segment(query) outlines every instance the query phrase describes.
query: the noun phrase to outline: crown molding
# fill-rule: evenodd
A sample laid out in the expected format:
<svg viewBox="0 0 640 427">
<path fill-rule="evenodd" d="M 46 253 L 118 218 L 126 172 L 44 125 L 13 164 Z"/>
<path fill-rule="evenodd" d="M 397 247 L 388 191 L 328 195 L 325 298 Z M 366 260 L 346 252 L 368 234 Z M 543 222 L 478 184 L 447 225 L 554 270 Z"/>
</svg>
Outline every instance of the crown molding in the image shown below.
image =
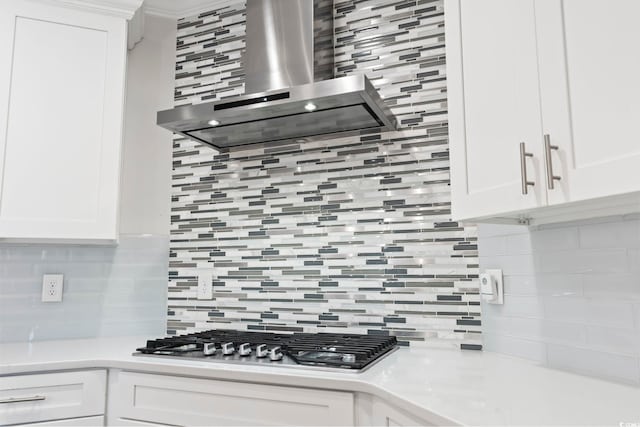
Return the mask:
<svg viewBox="0 0 640 427">
<path fill-rule="evenodd" d="M 178 19 L 199 14 L 203 12 L 242 2 L 244 0 L 144 0 L 144 10 L 146 14 L 174 19 Z"/>
<path fill-rule="evenodd" d="M 127 46 L 128 50 L 132 50 L 136 45 L 138 43 L 143 39 L 145 26 L 145 20 L 144 5 L 136 10 L 132 18 L 128 20 L 127 25 Z"/>
<path fill-rule="evenodd" d="M 60 6 L 99 13 L 124 18 L 128 20 L 132 19 L 137 10 L 142 6 L 144 0 L 53 0 L 49 2 Z"/>
</svg>

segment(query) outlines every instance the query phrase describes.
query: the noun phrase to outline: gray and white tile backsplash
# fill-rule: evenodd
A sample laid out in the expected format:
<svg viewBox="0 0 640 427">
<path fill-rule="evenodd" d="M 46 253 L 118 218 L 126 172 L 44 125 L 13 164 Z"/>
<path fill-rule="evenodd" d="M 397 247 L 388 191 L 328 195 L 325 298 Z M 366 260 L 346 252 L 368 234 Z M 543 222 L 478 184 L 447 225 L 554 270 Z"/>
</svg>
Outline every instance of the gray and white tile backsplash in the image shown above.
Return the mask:
<svg viewBox="0 0 640 427">
<path fill-rule="evenodd" d="M 405 344 L 430 346 L 479 348 L 481 342 L 476 227 L 450 221 L 450 204 L 443 5 L 442 1 L 348 1 L 334 2 L 335 76 L 366 72 L 399 119 L 402 130 L 387 133 L 371 132 L 323 141 L 254 146 L 223 153 L 180 137 L 174 137 L 174 158 L 169 279 L 168 333 L 175 334 L 214 328 L 278 331 L 377 333 L 396 335 Z M 175 105 L 180 105 L 220 99 L 244 93 L 241 55 L 244 48 L 244 1 L 178 21 Z M 196 300 L 197 269 L 213 270 L 213 301 Z"/>
<path fill-rule="evenodd" d="M 551 367 L 583 373 L 640 385 L 640 217 L 634 215 L 535 227 L 531 229 L 521 226 L 483 224 L 478 227 L 480 262 L 481 268 L 502 268 L 505 282 L 505 306 L 483 305 L 483 334 L 485 349 L 532 359 Z"/>
<path fill-rule="evenodd" d="M 118 246 L 76 245 L 34 245 L 0 244 L 0 341 L 23 341 L 111 336 L 146 335 L 154 336 L 163 333 L 163 326 L 166 321 L 166 288 L 168 237 L 160 235 L 121 235 Z M 64 273 L 63 301 L 59 303 L 41 303 L 42 275 L 48 273 Z"/>
</svg>

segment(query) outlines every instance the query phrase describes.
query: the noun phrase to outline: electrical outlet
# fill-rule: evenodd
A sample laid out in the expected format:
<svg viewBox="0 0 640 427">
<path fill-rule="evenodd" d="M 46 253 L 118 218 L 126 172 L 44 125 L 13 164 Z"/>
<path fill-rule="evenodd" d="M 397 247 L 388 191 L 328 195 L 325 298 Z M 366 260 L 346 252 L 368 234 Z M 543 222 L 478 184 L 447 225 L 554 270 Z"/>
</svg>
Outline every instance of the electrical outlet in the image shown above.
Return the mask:
<svg viewBox="0 0 640 427">
<path fill-rule="evenodd" d="M 212 287 L 213 275 L 210 270 L 198 270 L 197 273 L 198 280 L 197 293 L 197 300 L 209 300 L 213 299 L 213 285 Z"/>
<path fill-rule="evenodd" d="M 498 269 L 488 269 L 479 275 L 480 285 L 480 294 L 483 301 L 492 304 L 504 304 L 504 291 L 502 270 Z"/>
<path fill-rule="evenodd" d="M 63 286 L 63 274 L 43 274 L 42 291 L 42 302 L 62 302 Z"/>
</svg>

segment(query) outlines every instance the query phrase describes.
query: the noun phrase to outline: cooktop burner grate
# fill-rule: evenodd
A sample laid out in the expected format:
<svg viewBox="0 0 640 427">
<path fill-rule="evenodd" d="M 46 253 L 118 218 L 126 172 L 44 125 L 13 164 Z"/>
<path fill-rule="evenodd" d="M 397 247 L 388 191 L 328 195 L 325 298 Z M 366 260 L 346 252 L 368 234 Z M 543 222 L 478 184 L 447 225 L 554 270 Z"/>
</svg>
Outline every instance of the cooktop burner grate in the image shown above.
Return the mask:
<svg viewBox="0 0 640 427">
<path fill-rule="evenodd" d="M 147 341 L 146 346 L 137 349 L 138 355 L 157 355 L 212 360 L 239 361 L 245 363 L 265 363 L 265 360 L 281 364 L 295 364 L 361 370 L 393 350 L 397 348 L 397 339 L 392 336 L 325 333 L 299 333 L 287 334 L 225 330 L 210 330 L 190 334 L 163 338 Z M 266 358 L 266 352 L 274 349 L 275 356 Z"/>
</svg>

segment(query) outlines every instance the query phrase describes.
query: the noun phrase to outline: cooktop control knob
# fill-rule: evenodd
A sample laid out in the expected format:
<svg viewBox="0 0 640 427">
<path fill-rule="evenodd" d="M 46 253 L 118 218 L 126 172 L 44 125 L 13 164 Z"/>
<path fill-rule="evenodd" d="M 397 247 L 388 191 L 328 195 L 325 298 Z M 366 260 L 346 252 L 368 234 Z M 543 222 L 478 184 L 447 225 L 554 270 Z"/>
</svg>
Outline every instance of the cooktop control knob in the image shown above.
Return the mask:
<svg viewBox="0 0 640 427">
<path fill-rule="evenodd" d="M 252 352 L 250 343 L 244 343 L 240 345 L 239 348 L 238 352 L 240 356 L 249 356 L 251 353 Z"/>
<path fill-rule="evenodd" d="M 271 349 L 269 353 L 269 357 L 271 361 L 277 361 L 282 360 L 283 356 L 283 353 L 281 352 L 281 348 L 280 346 L 276 346 Z"/>
<path fill-rule="evenodd" d="M 206 356 L 215 355 L 217 350 L 216 349 L 215 343 L 211 342 L 206 342 L 208 343 L 204 343 L 203 348 L 203 354 Z"/>
<path fill-rule="evenodd" d="M 266 357 L 269 353 L 269 351 L 266 344 L 261 344 L 256 347 L 256 357 L 258 358 L 262 358 Z"/>
<path fill-rule="evenodd" d="M 235 351 L 234 345 L 233 342 L 230 342 L 222 344 L 222 351 L 223 355 L 232 355 Z"/>
<path fill-rule="evenodd" d="M 342 361 L 348 363 L 353 363 L 356 361 L 356 357 L 355 354 L 351 354 L 347 353 L 342 355 Z"/>
</svg>

